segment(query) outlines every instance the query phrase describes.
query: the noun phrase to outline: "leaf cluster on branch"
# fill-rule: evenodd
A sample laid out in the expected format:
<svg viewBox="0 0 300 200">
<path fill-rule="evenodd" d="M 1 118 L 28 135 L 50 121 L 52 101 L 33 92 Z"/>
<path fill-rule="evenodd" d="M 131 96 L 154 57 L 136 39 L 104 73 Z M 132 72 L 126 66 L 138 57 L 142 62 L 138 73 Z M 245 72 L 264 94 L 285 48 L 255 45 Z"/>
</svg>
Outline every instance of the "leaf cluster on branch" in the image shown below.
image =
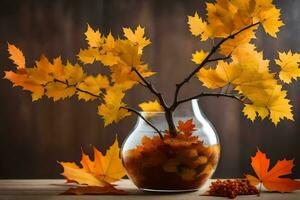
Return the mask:
<svg viewBox="0 0 300 200">
<path fill-rule="evenodd" d="M 85 34 L 88 46 L 80 51 L 78 55 L 78 63 L 73 64 L 69 62 L 63 64 L 60 57 L 56 58 L 51 62 L 43 55 L 32 68 L 27 66 L 22 51 L 13 45 L 8 44 L 8 49 L 11 59 L 17 67 L 14 71 L 6 71 L 5 78 L 9 80 L 16 86 L 20 86 L 32 93 L 32 100 L 37 100 L 44 96 L 51 98 L 55 101 L 76 95 L 86 101 L 99 100 L 98 113 L 104 120 L 105 125 L 117 122 L 133 113 L 141 115 L 137 110 L 127 105 L 124 101 L 125 94 L 135 86 L 139 85 L 149 90 L 155 96 L 156 100 L 139 104 L 144 111 L 164 111 L 171 135 L 176 134 L 176 127 L 172 118 L 172 114 L 179 105 L 192 99 L 212 96 L 219 97 L 229 97 L 237 100 L 244 105 L 243 112 L 246 117 L 253 121 L 258 117 L 262 119 L 268 117 L 276 125 L 285 118 L 293 121 L 292 106 L 286 92 L 283 88 L 283 84 L 288 84 L 300 76 L 299 64 L 300 60 L 300 53 L 280 52 L 278 58 L 272 62 L 280 68 L 278 73 L 270 71 L 270 61 L 264 57 L 263 51 L 258 51 L 253 41 L 257 39 L 255 35 L 260 26 L 271 37 L 276 38 L 280 29 L 284 24 L 281 19 L 281 13 L 271 0 L 218 0 L 213 3 L 206 3 L 206 18 L 202 18 L 196 13 L 192 16 L 188 16 L 188 23 L 191 33 L 203 42 L 213 41 L 213 45 L 210 51 L 201 49 L 192 54 L 192 60 L 197 66 L 180 82 L 176 86 L 173 102 L 169 104 L 165 101 L 163 96 L 148 79 L 155 74 L 142 59 L 144 48 L 152 42 L 144 36 L 145 32 L 143 27 L 139 26 L 134 30 L 127 28 L 123 28 L 123 38 L 116 38 L 111 33 L 104 35 L 98 30 L 93 30 L 89 25 Z M 189 82 L 194 77 L 198 78 L 202 84 L 213 92 L 202 92 L 195 96 L 180 98 L 180 92 L 183 86 Z M 96 75 L 88 75 L 85 71 L 85 65 L 101 62 L 101 67 L 107 67 L 110 72 L 109 76 L 100 73 Z M 161 132 L 151 123 L 144 119 L 151 126 L 159 133 Z"/>
</svg>

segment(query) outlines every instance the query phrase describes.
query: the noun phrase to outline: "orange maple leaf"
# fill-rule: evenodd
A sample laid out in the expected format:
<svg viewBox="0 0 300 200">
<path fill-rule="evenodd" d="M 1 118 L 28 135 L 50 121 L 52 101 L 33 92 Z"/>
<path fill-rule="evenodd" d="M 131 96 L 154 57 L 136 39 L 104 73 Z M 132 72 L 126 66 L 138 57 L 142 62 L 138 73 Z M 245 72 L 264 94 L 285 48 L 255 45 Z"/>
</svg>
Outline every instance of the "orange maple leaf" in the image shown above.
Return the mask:
<svg viewBox="0 0 300 200">
<path fill-rule="evenodd" d="M 255 172 L 257 176 L 257 177 L 252 176 L 247 174 L 245 175 L 252 185 L 254 185 L 263 184 L 266 189 L 270 191 L 285 192 L 292 192 L 292 191 L 300 189 L 300 182 L 289 178 L 281 178 L 281 176 L 288 175 L 292 173 L 292 169 L 294 166 L 294 160 L 286 160 L 286 159 L 278 161 L 273 168 L 269 170 L 270 161 L 271 160 L 266 157 L 266 154 L 262 153 L 258 148 L 256 155 L 253 157 L 251 157 L 252 163 L 251 161 L 251 165 Z"/>
<path fill-rule="evenodd" d="M 191 135 L 194 130 L 195 132 L 195 124 L 193 123 L 193 119 L 190 119 L 185 122 L 179 120 L 178 125 L 177 127 L 179 131 L 183 132 L 184 134 Z"/>
<path fill-rule="evenodd" d="M 94 153 L 94 158 L 92 161 L 88 155 L 87 155 L 82 151 L 81 167 L 73 162 L 59 162 L 64 169 L 62 175 L 66 178 L 68 183 L 76 183 L 80 185 L 87 185 L 87 187 L 83 187 L 70 189 L 69 193 L 75 194 L 98 193 L 105 194 L 118 193 L 117 189 L 111 184 L 121 179 L 125 174 L 125 170 L 119 155 L 120 154 L 120 150 L 117 139 L 116 139 L 114 143 L 106 153 L 104 156 L 100 151 L 93 147 Z"/>
</svg>

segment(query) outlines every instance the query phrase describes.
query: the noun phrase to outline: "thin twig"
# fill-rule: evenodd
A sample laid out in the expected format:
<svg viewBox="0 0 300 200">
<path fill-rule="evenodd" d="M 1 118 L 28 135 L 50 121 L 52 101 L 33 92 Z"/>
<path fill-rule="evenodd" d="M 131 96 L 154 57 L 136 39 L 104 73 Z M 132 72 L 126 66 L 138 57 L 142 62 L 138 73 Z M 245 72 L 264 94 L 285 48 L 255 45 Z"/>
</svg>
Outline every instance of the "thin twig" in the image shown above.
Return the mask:
<svg viewBox="0 0 300 200">
<path fill-rule="evenodd" d="M 75 87 L 75 88 L 77 91 L 85 93 L 90 95 L 96 98 L 101 98 L 101 96 L 99 95 L 94 94 L 90 92 L 79 88 L 75 85 L 71 85 L 67 82 L 62 81 L 57 79 L 54 79 L 54 82 L 58 82 L 64 84 L 68 87 Z"/>
<path fill-rule="evenodd" d="M 163 136 L 160 130 L 159 130 L 149 121 L 138 111 L 132 108 L 126 107 L 120 107 L 120 109 L 124 109 L 130 112 L 132 112 L 136 114 L 141 118 L 151 127 L 157 132 L 162 140 L 163 140 Z"/>
<path fill-rule="evenodd" d="M 242 99 L 243 98 L 237 95 L 231 94 L 215 93 L 203 93 L 205 92 L 202 93 L 188 98 L 178 101 L 177 104 L 179 105 L 183 103 L 187 102 L 191 100 L 196 99 L 203 97 L 223 97 L 232 98 L 237 100 L 243 103 L 244 103 Z"/>
<path fill-rule="evenodd" d="M 231 58 L 231 54 L 227 55 L 229 56 L 217 58 L 207 60 L 207 64 L 209 62 L 219 61 L 222 60 L 226 60 Z"/>
<path fill-rule="evenodd" d="M 138 70 L 134 67 L 132 67 L 132 71 L 134 71 L 143 82 L 146 88 L 147 87 L 150 91 L 150 92 L 154 94 L 156 97 L 157 95 L 157 97 L 160 102 L 160 103 L 165 110 L 169 109 L 168 108 L 168 107 L 161 93 L 157 91 L 151 83 L 146 80 Z"/>
<path fill-rule="evenodd" d="M 142 86 L 147 88 L 147 85 L 146 85 L 140 81 L 136 81 L 141 85 L 142 85 Z"/>
</svg>

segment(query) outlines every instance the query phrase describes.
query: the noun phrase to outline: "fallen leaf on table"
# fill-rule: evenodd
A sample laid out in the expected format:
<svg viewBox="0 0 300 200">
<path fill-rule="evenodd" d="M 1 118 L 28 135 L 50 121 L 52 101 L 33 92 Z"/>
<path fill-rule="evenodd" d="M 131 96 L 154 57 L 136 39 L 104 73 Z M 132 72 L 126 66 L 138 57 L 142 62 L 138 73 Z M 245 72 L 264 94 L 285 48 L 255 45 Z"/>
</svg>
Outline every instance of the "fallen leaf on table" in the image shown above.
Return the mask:
<svg viewBox="0 0 300 200">
<path fill-rule="evenodd" d="M 118 190 L 110 183 L 120 180 L 125 174 L 125 170 L 123 166 L 122 162 L 120 158 L 120 150 L 117 139 L 116 139 L 114 143 L 106 153 L 104 156 L 100 151 L 93 147 L 94 153 L 94 160 L 91 160 L 89 156 L 82 151 L 81 167 L 73 162 L 59 162 L 64 169 L 62 175 L 66 178 L 68 183 L 73 182 L 83 185 L 94 186 L 93 188 L 87 187 L 83 187 L 75 190 L 74 187 L 71 191 L 75 191 L 78 193 L 83 192 L 85 193 L 89 191 L 95 192 L 96 191 L 103 193 L 103 194 L 107 192 L 109 193 L 113 191 L 115 192 Z"/>
<path fill-rule="evenodd" d="M 285 192 L 291 192 L 300 189 L 300 182 L 289 178 L 283 178 L 280 176 L 288 175 L 292 173 L 292 169 L 294 166 L 294 160 L 286 160 L 286 159 L 278 161 L 273 168 L 269 170 L 270 161 L 271 160 L 266 157 L 266 154 L 262 153 L 258 148 L 258 150 L 255 156 L 251 157 L 252 163 L 251 161 L 251 165 L 255 172 L 257 176 L 257 177 L 252 176 L 247 174 L 245 175 L 249 182 L 253 185 L 263 184 L 266 189 L 270 191 Z"/>
<path fill-rule="evenodd" d="M 120 190 L 116 188 L 112 185 L 107 185 L 102 187 L 94 186 L 83 186 L 70 188 L 61 195 L 127 195 L 128 193 L 122 190 Z"/>
</svg>

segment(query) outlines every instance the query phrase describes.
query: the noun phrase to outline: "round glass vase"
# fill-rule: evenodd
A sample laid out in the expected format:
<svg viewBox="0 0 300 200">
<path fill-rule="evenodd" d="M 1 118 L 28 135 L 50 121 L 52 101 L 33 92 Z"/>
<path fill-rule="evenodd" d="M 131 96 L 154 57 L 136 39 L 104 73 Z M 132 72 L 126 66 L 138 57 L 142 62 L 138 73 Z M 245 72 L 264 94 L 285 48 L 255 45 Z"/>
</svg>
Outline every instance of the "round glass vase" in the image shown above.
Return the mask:
<svg viewBox="0 0 300 200">
<path fill-rule="evenodd" d="M 198 190 L 213 174 L 219 160 L 220 148 L 218 137 L 214 128 L 204 115 L 200 108 L 197 100 L 192 100 L 177 108 L 173 115 L 175 124 L 178 125 L 179 121 L 185 122 L 191 118 L 195 126 L 193 131 L 189 133 L 180 132 L 174 137 L 170 136 L 166 131 L 168 128 L 164 112 L 140 112 L 143 116 L 163 133 L 163 140 L 143 119 L 139 117 L 135 127 L 131 132 L 123 144 L 121 153 L 122 155 L 122 160 L 128 176 L 138 188 L 145 191 L 164 192 L 185 192 Z"/>
</svg>

